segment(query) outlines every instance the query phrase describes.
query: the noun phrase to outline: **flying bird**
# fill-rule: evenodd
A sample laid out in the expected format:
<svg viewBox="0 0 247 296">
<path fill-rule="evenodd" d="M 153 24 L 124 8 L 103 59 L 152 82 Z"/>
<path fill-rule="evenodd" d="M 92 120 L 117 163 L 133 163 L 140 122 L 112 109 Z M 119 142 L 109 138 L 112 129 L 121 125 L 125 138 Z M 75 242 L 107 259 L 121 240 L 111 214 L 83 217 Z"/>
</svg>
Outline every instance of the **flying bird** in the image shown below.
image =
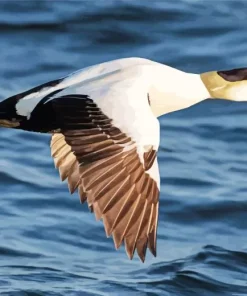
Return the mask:
<svg viewBox="0 0 247 296">
<path fill-rule="evenodd" d="M 186 108 L 208 98 L 220 98 L 238 101 L 243 101 L 247 92 L 247 68 L 224 71 L 214 71 L 201 74 L 186 73 L 168 66 L 142 58 L 126 58 L 112 61 L 85 68 L 60 79 L 54 80 L 8 98 L 0 103 L 0 126 L 28 131 L 51 134 L 51 153 L 62 181 L 67 180 L 70 193 L 78 191 L 81 203 L 87 202 L 90 210 L 94 213 L 97 219 L 103 219 L 106 235 L 113 237 L 116 249 L 124 242 L 127 254 L 131 260 L 135 251 L 144 262 L 147 248 L 156 256 L 156 242 L 159 206 L 160 180 L 157 157 L 160 139 L 160 129 L 157 117 L 175 111 Z"/>
</svg>

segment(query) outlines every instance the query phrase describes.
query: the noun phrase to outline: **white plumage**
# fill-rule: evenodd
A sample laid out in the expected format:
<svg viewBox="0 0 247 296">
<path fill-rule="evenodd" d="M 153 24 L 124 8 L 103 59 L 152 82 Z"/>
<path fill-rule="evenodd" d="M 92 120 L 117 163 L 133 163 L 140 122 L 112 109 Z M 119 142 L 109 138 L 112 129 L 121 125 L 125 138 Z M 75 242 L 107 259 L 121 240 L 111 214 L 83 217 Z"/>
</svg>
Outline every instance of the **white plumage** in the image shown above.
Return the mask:
<svg viewBox="0 0 247 296">
<path fill-rule="evenodd" d="M 238 100 L 245 86 L 244 82 L 237 81 L 245 76 L 245 70 L 213 72 L 198 74 L 186 73 L 146 59 L 138 58 L 126 58 L 100 64 L 77 71 L 68 76 L 37 87 L 28 91 L 12 97 L 0 103 L 0 125 L 34 131 L 52 133 L 51 150 L 62 180 L 68 179 L 69 190 L 72 194 L 77 188 L 81 202 L 87 201 L 90 209 L 95 213 L 97 219 L 103 219 L 107 236 L 112 234 L 117 249 L 124 241 L 128 255 L 131 259 L 136 249 L 140 258 L 144 261 L 147 247 L 156 256 L 156 236 L 158 216 L 160 181 L 157 157 L 160 139 L 160 132 L 158 116 L 188 107 L 214 95 L 215 91 L 224 98 L 231 94 L 229 99 L 234 99 L 234 90 Z"/>
</svg>

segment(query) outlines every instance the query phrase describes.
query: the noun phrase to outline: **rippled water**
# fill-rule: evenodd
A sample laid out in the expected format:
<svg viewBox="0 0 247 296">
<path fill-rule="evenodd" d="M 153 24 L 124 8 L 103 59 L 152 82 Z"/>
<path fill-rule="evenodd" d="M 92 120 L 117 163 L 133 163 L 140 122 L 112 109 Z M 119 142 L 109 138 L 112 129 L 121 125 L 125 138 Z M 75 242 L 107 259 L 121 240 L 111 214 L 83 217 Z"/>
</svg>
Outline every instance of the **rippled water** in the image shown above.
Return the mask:
<svg viewBox="0 0 247 296">
<path fill-rule="evenodd" d="M 190 109 L 161 117 L 161 144 L 159 159 L 162 187 L 158 235 L 158 257 L 153 259 L 149 254 L 144 265 L 136 258 L 132 261 L 128 261 L 123 248 L 115 252 L 111 239 L 106 240 L 102 224 L 95 222 L 94 216 L 88 212 L 87 206 L 79 203 L 78 196 L 69 196 L 66 184 L 61 184 L 50 155 L 49 136 L 13 130 L 0 129 L 0 291 L 1 295 L 147 295 L 207 295 L 247 295 L 247 118 L 247 103 L 235 103 L 217 100 L 204 102 Z M 198 73 L 215 69 L 223 69 L 247 66 L 247 1 L 228 1 L 81 1 L 2 1 L 0 3 L 0 89 L 2 98 L 64 75 L 79 68 L 120 57 L 137 56 L 149 58 L 191 72 Z"/>
</svg>

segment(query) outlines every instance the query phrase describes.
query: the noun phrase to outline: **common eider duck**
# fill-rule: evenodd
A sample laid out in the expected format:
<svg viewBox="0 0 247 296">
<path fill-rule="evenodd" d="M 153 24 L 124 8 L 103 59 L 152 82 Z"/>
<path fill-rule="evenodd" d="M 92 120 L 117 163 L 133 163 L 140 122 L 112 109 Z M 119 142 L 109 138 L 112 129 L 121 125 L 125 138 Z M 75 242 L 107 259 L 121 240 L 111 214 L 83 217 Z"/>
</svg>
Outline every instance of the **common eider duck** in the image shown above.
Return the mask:
<svg viewBox="0 0 247 296">
<path fill-rule="evenodd" d="M 62 181 L 67 180 L 70 193 L 78 191 L 81 203 L 87 202 L 90 210 L 94 213 L 97 219 L 103 219 L 106 235 L 113 237 L 116 249 L 124 242 L 127 254 L 131 260 L 136 249 L 141 261 L 144 261 L 147 247 L 155 257 L 159 204 L 160 180 L 157 157 L 160 139 L 160 129 L 158 117 L 164 114 L 186 108 L 208 98 L 220 98 L 238 101 L 246 100 L 247 86 L 247 68 L 238 69 L 227 71 L 216 71 L 199 74 L 186 73 L 168 66 L 142 58 L 126 58 L 112 61 L 85 68 L 65 77 L 40 85 L 29 90 L 10 97 L 0 103 L 0 126 L 28 131 L 51 134 L 51 153 Z"/>
</svg>

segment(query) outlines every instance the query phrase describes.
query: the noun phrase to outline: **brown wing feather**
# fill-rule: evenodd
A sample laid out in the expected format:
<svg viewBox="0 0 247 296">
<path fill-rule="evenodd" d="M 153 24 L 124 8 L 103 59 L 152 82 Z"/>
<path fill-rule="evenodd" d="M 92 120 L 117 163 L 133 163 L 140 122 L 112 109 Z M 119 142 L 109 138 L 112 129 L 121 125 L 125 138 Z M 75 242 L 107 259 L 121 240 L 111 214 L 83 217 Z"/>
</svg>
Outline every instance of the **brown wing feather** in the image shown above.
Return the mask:
<svg viewBox="0 0 247 296">
<path fill-rule="evenodd" d="M 54 159 L 55 167 L 58 168 L 60 175 L 61 180 L 64 181 L 67 177 L 68 179 L 68 185 L 70 193 L 73 194 L 78 187 L 80 183 L 79 163 L 76 158 L 74 154 L 71 150 L 71 147 L 66 143 L 65 138 L 63 134 L 56 134 L 52 135 L 51 143 L 50 148 L 51 146 L 51 155 L 52 155 Z M 59 153 L 63 147 L 67 147 L 67 151 L 69 151 L 69 152 L 65 158 L 64 156 L 61 152 Z M 83 192 L 82 187 L 83 186 L 80 187 L 79 193 L 81 201 L 85 199 L 86 198 L 81 198 L 81 196 L 85 196 L 85 192 Z"/>
<path fill-rule="evenodd" d="M 156 151 L 152 149 L 143 155 L 144 164 L 141 163 L 134 141 L 120 130 L 111 124 L 111 120 L 105 116 L 93 101 L 87 98 L 82 101 L 76 94 L 72 96 L 64 96 L 62 100 L 54 101 L 54 108 L 59 113 L 59 117 L 64 126 L 60 134 L 53 134 L 51 144 L 51 149 L 55 164 L 58 169 L 62 180 L 67 179 L 71 194 L 78 188 L 81 202 L 87 201 L 90 209 L 94 212 L 97 219 L 103 219 L 106 235 L 113 236 L 115 247 L 119 248 L 124 240 L 129 259 L 133 257 L 136 248 L 141 261 L 145 261 L 146 247 L 156 256 L 156 237 L 158 213 L 158 204 L 159 192 L 156 182 L 145 171 L 151 168 L 156 157 Z"/>
</svg>

